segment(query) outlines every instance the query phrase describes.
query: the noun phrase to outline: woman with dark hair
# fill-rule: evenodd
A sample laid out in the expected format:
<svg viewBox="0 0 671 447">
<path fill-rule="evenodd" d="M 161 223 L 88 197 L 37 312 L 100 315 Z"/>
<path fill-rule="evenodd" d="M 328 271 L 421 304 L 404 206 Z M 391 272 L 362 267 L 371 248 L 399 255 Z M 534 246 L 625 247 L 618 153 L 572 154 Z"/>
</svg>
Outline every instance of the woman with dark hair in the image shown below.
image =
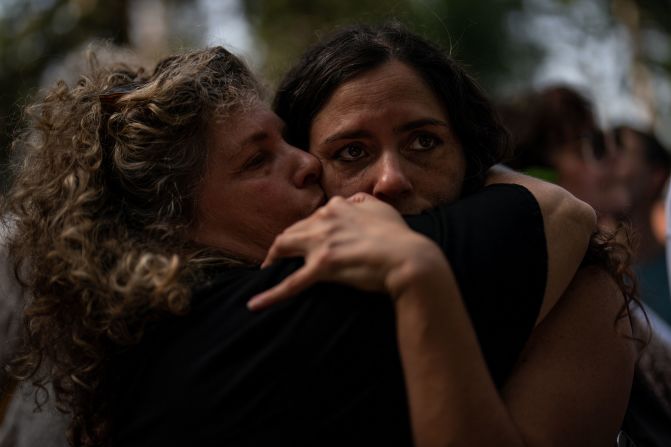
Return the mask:
<svg viewBox="0 0 671 447">
<path fill-rule="evenodd" d="M 487 183 L 518 183 L 538 191 L 547 191 L 547 185 L 514 173 L 490 168 L 505 159 L 510 151 L 509 136 L 482 90 L 460 65 L 437 46 L 395 23 L 374 27 L 362 25 L 344 28 L 309 48 L 281 82 L 274 101 L 274 109 L 287 124 L 286 137 L 291 144 L 309 151 L 319 159 L 323 168 L 322 185 L 327 196 L 347 196 L 364 191 L 391 204 L 403 214 L 415 214 L 443 203 L 448 203 L 479 190 Z M 552 273 L 556 272 L 561 277 L 572 277 L 576 266 L 559 262 L 569 248 L 561 234 L 549 236 L 550 285 L 542 315 L 559 299 L 558 291 L 564 291 L 566 286 L 556 283 Z"/>
<path fill-rule="evenodd" d="M 464 149 L 463 154 L 466 164 L 463 186 L 463 195 L 480 189 L 484 184 L 488 169 L 505 158 L 509 150 L 508 134 L 498 118 L 491 103 L 473 78 L 454 60 L 438 47 L 407 30 L 398 23 L 374 27 L 362 25 L 343 28 L 322 41 L 310 47 L 281 81 L 274 100 L 274 111 L 287 122 L 287 141 L 300 148 L 312 147 L 312 124 L 337 90 L 345 84 L 387 64 L 397 62 L 412 69 L 437 98 L 449 117 L 449 124 L 456 139 Z"/>
<path fill-rule="evenodd" d="M 449 345 L 450 352 L 468 360 L 459 371 L 486 379 L 488 400 L 500 411 L 492 386 L 504 383 L 536 322 L 546 289 L 547 262 L 544 227 L 589 228 L 592 222 L 583 207 L 543 217 L 535 198 L 523 187 L 504 184 L 473 195 L 469 200 L 404 220 L 390 207 L 373 199 L 333 200 L 316 213 L 320 216 L 356 216 L 359 234 L 377 234 L 376 244 L 357 238 L 340 264 L 354 266 L 359 275 L 330 278 L 380 293 L 369 293 L 330 284 L 315 285 L 293 301 L 256 315 L 248 310 L 246 301 L 299 269 L 299 261 L 280 262 L 263 270 L 257 269 L 276 235 L 323 205 L 319 165 L 314 157 L 289 145 L 282 139 L 283 123 L 265 106 L 256 80 L 237 58 L 220 47 L 169 57 L 150 73 L 125 66 L 96 67 L 73 87 L 60 82 L 26 110 L 26 130 L 13 145 L 23 156 L 2 211 L 14 225 L 8 247 L 28 297 L 25 309 L 25 344 L 13 364 L 14 373 L 41 386 L 51 382 L 58 406 L 70 414 L 69 438 L 74 445 L 219 445 L 383 443 L 411 444 L 403 371 L 409 379 L 411 408 L 417 409 L 427 396 L 414 393 L 426 363 L 415 364 L 413 356 L 440 348 L 443 332 L 416 339 L 424 315 L 455 322 L 449 328 L 465 346 Z M 424 424 L 441 422 L 412 419 L 419 445 L 437 432 L 422 433 Z M 570 253 L 579 253 L 586 243 L 588 231 L 578 231 Z M 470 322 L 482 336 L 479 349 Z M 396 345 L 397 328 L 403 360 L 401 364 Z M 346 234 L 352 229 L 335 229 L 331 235 Z M 565 256 L 565 263 L 577 263 L 577 257 Z M 480 255 L 489 263 L 477 265 Z"/>
<path fill-rule="evenodd" d="M 480 190 L 487 181 L 488 169 L 505 158 L 509 150 L 508 137 L 491 104 L 472 78 L 441 49 L 397 24 L 378 26 L 361 25 L 344 28 L 309 48 L 280 84 L 274 103 L 275 112 L 287 122 L 287 141 L 314 154 L 323 163 L 323 186 L 327 195 L 345 195 L 358 191 L 367 192 L 407 213 L 418 213 L 439 203 L 450 202 Z M 627 368 L 602 375 L 584 375 L 587 369 L 599 370 L 603 367 L 590 351 L 575 349 L 555 358 L 562 366 L 550 365 L 553 352 L 535 370 L 527 359 L 520 366 L 521 371 L 528 368 L 530 384 L 542 377 L 542 385 L 517 388 L 522 398 L 503 388 L 504 407 L 512 416 L 513 438 L 531 444 L 570 439 L 570 445 L 593 445 L 611 443 L 624 414 L 631 382 L 633 363 L 627 354 L 617 348 L 623 337 L 612 327 L 602 326 L 597 331 L 572 332 L 576 343 L 591 342 L 595 351 Z M 611 235 L 600 234 L 595 236 L 583 266 L 570 290 L 559 304 L 580 302 L 605 322 L 620 321 L 633 297 L 632 282 L 627 281 L 628 248 L 617 243 Z M 313 217 L 312 223 L 301 224 L 280 236 L 271 250 L 272 257 L 305 255 L 307 266 L 287 282 L 257 298 L 256 306 L 264 306 L 287 297 L 318 278 L 328 277 L 329 264 L 313 260 L 322 246 L 312 241 L 324 239 L 324 244 L 334 243 Z M 439 417 L 447 418 L 463 412 L 457 404 Z M 503 172 L 503 178 L 511 176 L 523 184 L 532 180 Z M 550 266 L 554 255 L 562 250 L 549 248 Z M 558 300 L 559 296 L 546 296 L 546 303 Z M 532 337 L 531 345 L 544 350 Z M 602 287 L 611 287 L 606 295 L 602 296 Z M 557 390 L 565 395 L 557 399 Z M 580 398 L 590 392 L 590 399 Z M 622 327 L 624 335 L 631 329 Z"/>
</svg>

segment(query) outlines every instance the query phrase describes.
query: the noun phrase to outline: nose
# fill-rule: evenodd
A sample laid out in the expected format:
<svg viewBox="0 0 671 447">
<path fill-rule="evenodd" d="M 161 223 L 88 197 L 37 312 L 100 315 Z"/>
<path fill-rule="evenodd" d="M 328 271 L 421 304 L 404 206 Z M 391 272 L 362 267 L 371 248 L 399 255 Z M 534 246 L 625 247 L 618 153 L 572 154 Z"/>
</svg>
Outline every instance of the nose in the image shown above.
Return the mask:
<svg viewBox="0 0 671 447">
<path fill-rule="evenodd" d="M 311 186 L 318 183 L 321 177 L 322 168 L 321 164 L 315 156 L 307 152 L 289 145 L 292 150 L 296 159 L 296 165 L 293 174 L 293 181 L 297 188 L 303 188 Z"/>
<path fill-rule="evenodd" d="M 379 166 L 377 170 L 373 188 L 372 195 L 379 199 L 389 203 L 394 203 L 412 191 L 413 187 L 411 182 L 407 175 L 403 170 L 402 163 L 396 154 L 384 154 L 378 161 Z"/>
</svg>

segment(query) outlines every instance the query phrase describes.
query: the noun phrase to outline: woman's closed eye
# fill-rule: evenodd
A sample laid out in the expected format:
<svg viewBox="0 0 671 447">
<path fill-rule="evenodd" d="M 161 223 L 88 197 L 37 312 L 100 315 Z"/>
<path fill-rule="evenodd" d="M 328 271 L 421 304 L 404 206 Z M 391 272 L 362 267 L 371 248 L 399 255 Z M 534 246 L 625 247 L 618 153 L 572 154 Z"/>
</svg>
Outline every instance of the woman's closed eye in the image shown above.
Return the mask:
<svg viewBox="0 0 671 447">
<path fill-rule="evenodd" d="M 241 170 L 246 171 L 254 170 L 263 166 L 265 162 L 268 157 L 266 153 L 262 151 L 255 152 L 243 165 Z"/>
<path fill-rule="evenodd" d="M 360 159 L 365 157 L 367 154 L 363 147 L 361 145 L 352 143 L 347 145 L 338 151 L 334 155 L 334 159 L 339 161 L 350 162 L 356 161 Z"/>
<path fill-rule="evenodd" d="M 407 148 L 412 151 L 427 151 L 435 148 L 444 142 L 439 138 L 431 134 L 426 133 L 422 133 L 414 136 L 410 141 L 410 143 Z"/>
</svg>

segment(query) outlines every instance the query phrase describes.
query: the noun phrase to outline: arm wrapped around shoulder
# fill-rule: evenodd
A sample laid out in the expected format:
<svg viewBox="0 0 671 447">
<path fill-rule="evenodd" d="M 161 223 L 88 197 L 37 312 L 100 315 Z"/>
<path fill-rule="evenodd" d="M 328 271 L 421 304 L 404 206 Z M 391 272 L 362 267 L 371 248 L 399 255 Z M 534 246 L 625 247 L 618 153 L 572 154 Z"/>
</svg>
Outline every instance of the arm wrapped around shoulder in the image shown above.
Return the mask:
<svg viewBox="0 0 671 447">
<path fill-rule="evenodd" d="M 542 213 L 547 244 L 548 260 L 548 276 L 545 294 L 538 321 L 542 320 L 555 305 L 568 286 L 585 256 L 592 236 L 597 230 L 595 211 L 591 206 L 575 197 L 571 193 L 557 185 L 524 175 L 501 166 L 495 166 L 490 170 L 487 180 L 487 184 L 495 184 L 508 183 L 521 185 L 528 189 L 534 196 L 538 202 Z"/>
</svg>

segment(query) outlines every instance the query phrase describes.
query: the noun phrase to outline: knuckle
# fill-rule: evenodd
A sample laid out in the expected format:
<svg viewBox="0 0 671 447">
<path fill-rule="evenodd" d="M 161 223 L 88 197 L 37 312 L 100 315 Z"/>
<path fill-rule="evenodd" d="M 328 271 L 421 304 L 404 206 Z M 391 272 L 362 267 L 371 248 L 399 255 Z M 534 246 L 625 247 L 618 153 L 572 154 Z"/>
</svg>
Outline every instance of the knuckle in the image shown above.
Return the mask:
<svg viewBox="0 0 671 447">
<path fill-rule="evenodd" d="M 335 251 L 338 246 L 339 246 L 339 242 L 338 241 L 333 239 L 329 239 L 325 244 L 325 247 L 328 253 L 330 258 L 333 258 L 335 255 Z"/>
<path fill-rule="evenodd" d="M 324 267 L 329 267 L 331 262 L 333 261 L 334 255 L 333 250 L 329 242 L 318 254 L 316 258 L 317 264 Z"/>
<path fill-rule="evenodd" d="M 343 197 L 339 196 L 337 196 L 332 199 L 331 198 L 331 202 L 333 209 L 338 210 L 343 210 L 351 206 L 352 205 L 348 200 Z"/>
<path fill-rule="evenodd" d="M 330 202 L 326 205 L 319 209 L 315 214 L 318 217 L 323 219 L 325 218 L 329 218 L 333 213 L 332 209 L 331 208 Z"/>
</svg>

